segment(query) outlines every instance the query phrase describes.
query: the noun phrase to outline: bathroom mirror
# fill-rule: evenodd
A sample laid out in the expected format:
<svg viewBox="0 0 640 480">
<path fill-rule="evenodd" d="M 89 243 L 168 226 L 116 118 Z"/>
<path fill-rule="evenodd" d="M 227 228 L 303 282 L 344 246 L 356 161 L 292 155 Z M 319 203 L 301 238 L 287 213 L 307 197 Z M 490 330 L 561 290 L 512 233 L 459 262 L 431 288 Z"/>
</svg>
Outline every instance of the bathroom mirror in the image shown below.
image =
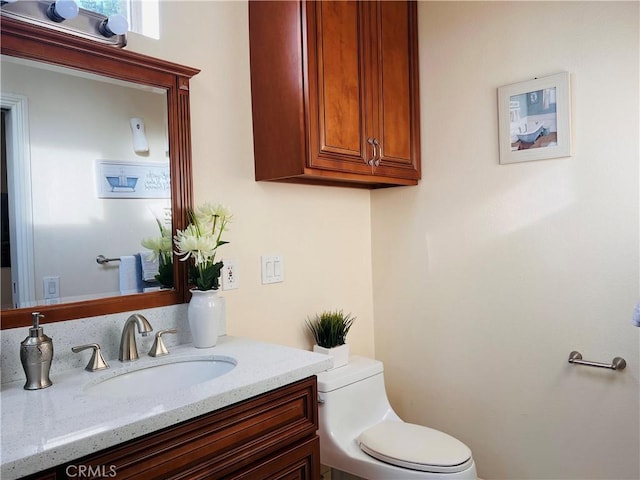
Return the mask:
<svg viewBox="0 0 640 480">
<path fill-rule="evenodd" d="M 192 203 L 189 108 L 189 80 L 198 70 L 157 59 L 2 17 L 0 26 L 3 79 L 3 108 L 11 111 L 14 103 L 19 106 L 10 118 L 9 130 L 22 121 L 20 104 L 26 105 L 29 144 L 20 152 L 9 152 L 14 156 L 26 158 L 30 165 L 34 191 L 16 206 L 32 214 L 33 225 L 25 230 L 39 233 L 33 237 L 33 255 L 23 254 L 19 259 L 41 299 L 47 284 L 44 277 L 53 282 L 52 290 L 61 296 L 32 304 L 22 301 L 17 308 L 1 309 L 2 329 L 28 325 L 32 310 L 44 312 L 45 322 L 58 321 L 186 302 L 186 272 L 183 262 L 174 262 L 174 288 L 145 293 L 121 294 L 122 278 L 118 260 L 100 266 L 95 259 L 98 254 L 117 259 L 148 251 L 140 244 L 142 238 L 160 235 L 156 219 L 171 226 L 173 232 L 187 225 L 186 210 Z M 148 152 L 134 152 L 134 117 L 143 118 Z M 134 185 L 142 178 L 148 178 L 146 190 Z M 67 139 L 75 136 L 78 140 L 73 149 L 69 149 Z M 46 107 L 36 103 L 38 96 L 45 99 Z M 68 258 L 65 250 L 75 251 L 75 258 Z M 4 93 L 12 81 L 11 94 L 8 98 Z M 24 93 L 17 92 L 17 85 L 24 86 Z M 23 238 L 18 238 L 18 246 L 23 247 Z M 87 197 L 80 197 L 78 191 L 84 191 Z M 94 127 L 93 131 L 85 130 L 87 125 Z M 66 248 L 76 241 L 76 248 Z"/>
</svg>

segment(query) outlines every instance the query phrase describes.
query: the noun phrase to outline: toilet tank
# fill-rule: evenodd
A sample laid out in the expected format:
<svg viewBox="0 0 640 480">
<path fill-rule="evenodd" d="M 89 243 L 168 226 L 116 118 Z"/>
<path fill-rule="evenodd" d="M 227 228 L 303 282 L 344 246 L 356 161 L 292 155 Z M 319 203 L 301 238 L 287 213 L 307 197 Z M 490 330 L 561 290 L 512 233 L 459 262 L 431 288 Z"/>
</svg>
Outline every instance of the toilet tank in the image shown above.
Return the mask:
<svg viewBox="0 0 640 480">
<path fill-rule="evenodd" d="M 384 420 L 399 419 L 391 407 L 386 394 L 383 373 L 383 364 L 379 361 L 357 356 L 351 356 L 348 365 L 317 374 L 321 444 L 323 433 L 329 433 L 336 438 L 353 439 L 363 430 Z"/>
<path fill-rule="evenodd" d="M 354 383 L 375 375 L 383 373 L 383 365 L 380 361 L 358 356 L 351 356 L 347 365 L 334 369 L 323 372 L 317 375 L 319 392 L 328 392 L 345 387 Z"/>
</svg>

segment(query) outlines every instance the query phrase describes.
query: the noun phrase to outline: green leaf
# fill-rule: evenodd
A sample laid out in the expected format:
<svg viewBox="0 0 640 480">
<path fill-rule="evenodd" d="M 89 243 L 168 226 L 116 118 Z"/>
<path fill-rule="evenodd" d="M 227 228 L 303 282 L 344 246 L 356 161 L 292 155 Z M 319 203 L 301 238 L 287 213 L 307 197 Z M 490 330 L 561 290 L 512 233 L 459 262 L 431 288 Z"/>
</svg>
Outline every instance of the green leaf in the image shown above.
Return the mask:
<svg viewBox="0 0 640 480">
<path fill-rule="evenodd" d="M 217 290 L 220 285 L 219 279 L 221 274 L 221 270 L 223 266 L 223 262 L 219 260 L 219 262 L 201 269 L 199 269 L 198 274 L 196 278 L 196 285 L 199 290 L 210 290 L 212 289 Z"/>
<path fill-rule="evenodd" d="M 161 261 L 159 265 L 158 271 L 159 273 L 154 278 L 163 286 L 169 288 L 173 288 L 174 284 L 173 273 L 173 263 L 165 263 Z"/>
<path fill-rule="evenodd" d="M 306 323 L 317 345 L 326 348 L 332 348 L 344 344 L 346 340 L 346 336 L 355 319 L 351 314 L 345 314 L 341 311 L 325 311 L 311 319 L 307 319 Z"/>
</svg>

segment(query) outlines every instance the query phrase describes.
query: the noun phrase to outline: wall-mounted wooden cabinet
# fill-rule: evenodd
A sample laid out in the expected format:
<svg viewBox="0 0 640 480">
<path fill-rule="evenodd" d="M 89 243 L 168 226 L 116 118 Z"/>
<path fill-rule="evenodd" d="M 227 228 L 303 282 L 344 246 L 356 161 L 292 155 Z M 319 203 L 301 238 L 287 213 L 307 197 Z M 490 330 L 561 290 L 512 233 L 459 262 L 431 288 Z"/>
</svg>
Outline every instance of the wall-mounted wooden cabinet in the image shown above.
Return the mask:
<svg viewBox="0 0 640 480">
<path fill-rule="evenodd" d="M 264 180 L 356 186 L 374 188 L 397 185 L 416 185 L 420 175 L 417 9 L 414 1 L 353 1 L 287 2 L 249 1 L 249 19 L 255 167 L 256 180 Z"/>
</svg>

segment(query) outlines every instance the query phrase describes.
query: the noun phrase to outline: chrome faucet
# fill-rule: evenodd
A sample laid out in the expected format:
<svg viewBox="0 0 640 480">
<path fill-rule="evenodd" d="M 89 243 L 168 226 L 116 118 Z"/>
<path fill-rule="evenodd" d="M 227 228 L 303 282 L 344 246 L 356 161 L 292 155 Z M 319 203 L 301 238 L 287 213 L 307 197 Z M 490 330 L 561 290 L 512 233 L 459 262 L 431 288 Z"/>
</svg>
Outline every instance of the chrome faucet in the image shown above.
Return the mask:
<svg viewBox="0 0 640 480">
<path fill-rule="evenodd" d="M 147 336 L 153 329 L 145 317 L 140 314 L 134 314 L 129 317 L 125 323 L 122 333 L 120 345 L 119 356 L 119 361 L 131 361 L 139 359 L 136 342 L 134 328 L 137 324 L 138 331 L 143 336 Z"/>
</svg>

